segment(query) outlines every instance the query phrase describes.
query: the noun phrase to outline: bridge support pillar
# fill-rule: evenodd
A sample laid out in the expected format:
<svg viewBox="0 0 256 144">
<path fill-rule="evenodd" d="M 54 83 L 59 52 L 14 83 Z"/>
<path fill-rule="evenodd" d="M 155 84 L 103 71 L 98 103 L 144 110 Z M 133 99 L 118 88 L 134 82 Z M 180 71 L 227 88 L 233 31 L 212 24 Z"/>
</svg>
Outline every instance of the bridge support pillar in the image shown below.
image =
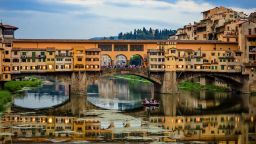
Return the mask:
<svg viewBox="0 0 256 144">
<path fill-rule="evenodd" d="M 70 98 L 71 110 L 72 114 L 77 115 L 79 115 L 83 113 L 86 107 L 86 96 L 87 84 L 87 80 L 86 73 L 84 72 L 73 72 L 71 77 L 71 81 Z"/>
<path fill-rule="evenodd" d="M 242 86 L 240 91 L 245 94 L 249 94 L 250 93 L 249 84 L 250 83 L 249 76 L 245 76 L 242 81 Z"/>
<path fill-rule="evenodd" d="M 204 85 L 205 87 L 206 83 L 206 78 L 204 77 L 200 77 L 200 85 Z"/>
<path fill-rule="evenodd" d="M 161 86 L 161 90 L 160 93 L 166 94 L 170 94 L 177 93 L 178 91 L 177 84 L 176 75 L 176 71 L 169 71 L 164 73 L 163 81 Z"/>
</svg>

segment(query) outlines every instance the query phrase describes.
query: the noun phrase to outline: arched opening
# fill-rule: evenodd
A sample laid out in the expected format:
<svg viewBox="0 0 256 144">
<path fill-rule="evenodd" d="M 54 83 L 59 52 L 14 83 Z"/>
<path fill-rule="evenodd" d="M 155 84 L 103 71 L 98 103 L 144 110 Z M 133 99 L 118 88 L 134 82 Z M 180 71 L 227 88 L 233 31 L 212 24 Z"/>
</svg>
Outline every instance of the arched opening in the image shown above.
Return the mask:
<svg viewBox="0 0 256 144">
<path fill-rule="evenodd" d="M 137 54 L 133 55 L 132 55 L 130 59 L 130 65 L 139 66 L 143 65 L 143 60 L 142 56 L 141 56 Z"/>
<path fill-rule="evenodd" d="M 126 56 L 122 55 L 118 55 L 116 56 L 115 65 L 118 66 L 126 66 L 127 64 L 127 60 Z"/>
<path fill-rule="evenodd" d="M 108 55 L 102 55 L 101 58 L 101 66 L 111 66 L 112 64 L 112 60 L 110 56 Z"/>
<path fill-rule="evenodd" d="M 155 98 L 155 86 L 160 84 L 152 79 L 149 78 L 149 77 L 131 74 L 112 74 L 110 75 L 101 75 L 97 83 L 97 86 L 92 84 L 88 84 L 87 89 L 87 98 L 88 102 L 93 105 L 100 108 L 106 109 L 110 109 L 123 111 L 135 109 L 142 107 L 143 107 L 142 103 L 141 103 L 145 98 L 149 100 L 153 98 Z"/>
</svg>

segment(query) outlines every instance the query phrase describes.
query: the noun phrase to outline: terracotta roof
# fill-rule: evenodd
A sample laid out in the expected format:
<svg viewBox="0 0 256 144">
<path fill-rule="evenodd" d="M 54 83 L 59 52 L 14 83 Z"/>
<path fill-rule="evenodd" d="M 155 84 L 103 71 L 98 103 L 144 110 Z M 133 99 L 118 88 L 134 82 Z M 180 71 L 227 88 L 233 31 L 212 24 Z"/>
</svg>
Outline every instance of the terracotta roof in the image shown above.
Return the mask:
<svg viewBox="0 0 256 144">
<path fill-rule="evenodd" d="M 176 50 L 182 51 L 186 51 L 191 52 L 195 50 L 190 49 L 178 49 Z"/>
<path fill-rule="evenodd" d="M 37 51 L 44 51 L 47 49 L 45 48 L 18 48 L 15 47 L 11 49 L 13 50 L 16 51 L 14 50 L 19 51 L 32 51 L 30 50 Z"/>
<path fill-rule="evenodd" d="M 84 50 L 86 51 L 101 51 L 101 49 L 99 48 L 91 48 L 89 49 Z"/>
<path fill-rule="evenodd" d="M 148 49 L 148 52 L 164 52 L 164 50 L 156 49 Z"/>
<path fill-rule="evenodd" d="M 256 35 L 244 35 L 248 38 L 255 38 L 256 36 Z"/>
<path fill-rule="evenodd" d="M 0 28 L 6 29 L 10 29 L 17 30 L 18 28 L 14 26 L 9 25 L 1 23 L 0 24 Z"/>
<path fill-rule="evenodd" d="M 239 36 L 237 35 L 225 35 L 222 37 L 229 38 L 237 38 Z"/>
<path fill-rule="evenodd" d="M 25 42 L 23 43 L 30 42 L 36 42 L 45 43 L 49 42 L 62 43 L 66 42 L 67 43 L 144 43 L 155 44 L 160 41 L 163 41 L 161 40 L 96 40 L 80 39 L 17 39 L 13 40 L 14 44 L 16 42 L 21 42 L 19 43 Z"/>
<path fill-rule="evenodd" d="M 173 42 L 179 44 L 205 44 L 203 43 L 210 44 L 237 44 L 237 42 L 226 42 L 215 40 L 168 40 L 164 41 L 160 41 L 165 43 L 166 42 Z"/>
<path fill-rule="evenodd" d="M 16 41 L 17 43 L 35 42 L 40 42 L 42 43 L 47 42 L 45 43 L 49 42 L 64 43 L 64 42 L 71 43 L 115 43 L 138 43 L 153 44 L 162 43 L 171 42 L 182 43 L 201 44 L 205 43 L 220 44 L 237 44 L 237 42 L 225 42 L 214 40 L 95 40 L 77 39 L 17 39 L 13 40 L 14 44 Z"/>
</svg>

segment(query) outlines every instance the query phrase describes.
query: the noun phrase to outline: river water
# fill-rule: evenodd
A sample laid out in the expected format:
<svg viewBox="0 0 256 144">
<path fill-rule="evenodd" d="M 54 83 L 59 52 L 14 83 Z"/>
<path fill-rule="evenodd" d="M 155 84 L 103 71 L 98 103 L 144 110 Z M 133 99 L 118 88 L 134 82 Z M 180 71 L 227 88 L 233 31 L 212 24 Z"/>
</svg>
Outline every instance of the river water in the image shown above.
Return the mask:
<svg viewBox="0 0 256 144">
<path fill-rule="evenodd" d="M 249 96 L 244 96 L 236 93 L 226 92 L 198 91 L 190 91 L 178 90 L 181 93 L 170 96 L 166 95 L 162 95 L 154 93 L 154 86 L 151 82 L 143 80 L 133 80 L 125 78 L 115 77 L 104 77 L 92 83 L 89 83 L 87 87 L 87 101 L 93 105 L 103 109 L 118 110 L 129 110 L 138 109 L 142 107 L 141 101 L 146 98 L 147 99 L 153 98 L 158 100 L 161 104 L 160 113 L 164 115 L 181 115 L 202 114 L 225 113 L 239 113 L 248 111 Z M 67 83 L 50 80 L 46 80 L 42 86 L 37 88 L 26 90 L 14 99 L 14 104 L 21 107 L 30 108 L 45 108 L 57 105 L 63 103 L 69 99 L 69 87 Z"/>
</svg>

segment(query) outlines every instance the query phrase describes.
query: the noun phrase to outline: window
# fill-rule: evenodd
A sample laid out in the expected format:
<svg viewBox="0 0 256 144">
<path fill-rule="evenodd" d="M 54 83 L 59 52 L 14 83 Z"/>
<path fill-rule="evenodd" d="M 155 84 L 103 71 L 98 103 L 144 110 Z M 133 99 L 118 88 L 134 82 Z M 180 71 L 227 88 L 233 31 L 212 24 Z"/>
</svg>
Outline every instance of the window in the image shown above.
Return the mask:
<svg viewBox="0 0 256 144">
<path fill-rule="evenodd" d="M 77 58 L 77 61 L 82 61 L 82 58 Z"/>
<path fill-rule="evenodd" d="M 5 54 L 8 55 L 9 53 L 9 51 L 5 51 Z"/>
<path fill-rule="evenodd" d="M 86 58 L 86 61 L 91 61 L 91 58 Z"/>
<path fill-rule="evenodd" d="M 13 45 L 11 43 L 7 43 L 6 42 L 5 47 L 11 47 Z"/>
<path fill-rule="evenodd" d="M 32 57 L 35 57 L 35 54 L 37 53 L 33 52 L 32 53 Z"/>
<path fill-rule="evenodd" d="M 53 55 L 53 52 L 49 52 L 49 55 Z"/>
<path fill-rule="evenodd" d="M 251 29 L 248 29 L 248 33 L 250 36 L 252 32 Z"/>
<path fill-rule="evenodd" d="M 128 51 L 128 45 L 124 45 L 118 44 L 119 45 L 114 45 L 114 51 Z"/>
<path fill-rule="evenodd" d="M 14 51 L 14 55 L 17 55 L 19 53 L 16 51 Z"/>
<path fill-rule="evenodd" d="M 144 45 L 130 45 L 130 51 L 143 51 L 144 49 Z"/>
<path fill-rule="evenodd" d="M 22 52 L 22 55 L 26 55 L 26 52 Z"/>
<path fill-rule="evenodd" d="M 56 61 L 63 61 L 63 59 L 61 58 L 57 58 Z"/>
<path fill-rule="evenodd" d="M 2 60 L 5 62 L 10 62 L 10 59 L 6 58 Z"/>
<path fill-rule="evenodd" d="M 13 59 L 13 62 L 19 62 L 19 59 Z"/>
<path fill-rule="evenodd" d="M 256 52 L 256 46 L 249 46 L 249 52 Z"/>
<path fill-rule="evenodd" d="M 112 51 L 112 45 L 110 44 L 99 44 L 98 47 L 99 48 L 103 51 Z"/>
</svg>

